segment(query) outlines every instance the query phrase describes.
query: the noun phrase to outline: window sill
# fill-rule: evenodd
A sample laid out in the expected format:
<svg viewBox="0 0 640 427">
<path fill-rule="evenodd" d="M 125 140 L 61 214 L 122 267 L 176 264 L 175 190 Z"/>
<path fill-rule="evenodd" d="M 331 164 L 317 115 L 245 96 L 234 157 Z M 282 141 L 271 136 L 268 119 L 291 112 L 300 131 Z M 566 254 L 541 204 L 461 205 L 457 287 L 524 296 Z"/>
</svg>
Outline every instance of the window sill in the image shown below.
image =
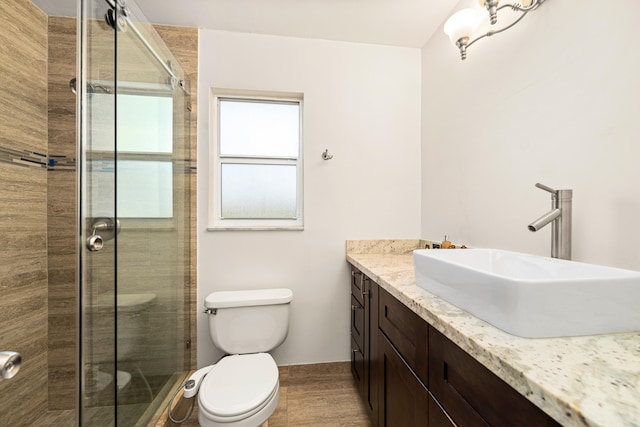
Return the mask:
<svg viewBox="0 0 640 427">
<path fill-rule="evenodd" d="M 217 226 L 213 227 L 207 227 L 207 231 L 211 232 L 226 231 L 303 231 L 305 227 L 301 226 Z"/>
</svg>

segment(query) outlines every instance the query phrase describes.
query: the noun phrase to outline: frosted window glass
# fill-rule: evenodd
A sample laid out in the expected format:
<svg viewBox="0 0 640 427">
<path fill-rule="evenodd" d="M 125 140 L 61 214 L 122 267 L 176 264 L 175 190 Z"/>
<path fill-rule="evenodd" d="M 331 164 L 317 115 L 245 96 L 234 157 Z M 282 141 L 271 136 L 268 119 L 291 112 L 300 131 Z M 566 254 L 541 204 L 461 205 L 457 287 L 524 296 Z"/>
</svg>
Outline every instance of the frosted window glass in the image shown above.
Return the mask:
<svg viewBox="0 0 640 427">
<path fill-rule="evenodd" d="M 297 158 L 299 153 L 299 103 L 258 102 L 226 100 L 222 99 L 219 104 L 219 120 L 220 156 L 280 157 Z"/>
<path fill-rule="evenodd" d="M 86 95 L 91 98 L 88 104 L 88 124 L 89 128 L 87 133 L 89 136 L 87 143 L 87 151 L 114 151 L 114 142 L 115 99 L 114 95 L 93 93 Z"/>
<path fill-rule="evenodd" d="M 173 142 L 173 98 L 164 96 L 129 95 L 118 94 L 117 99 L 117 148 L 119 152 L 138 152 L 171 153 Z M 91 134 L 90 151 L 114 151 L 114 134 L 113 125 L 115 104 L 114 106 L 114 95 L 93 93 L 89 95 L 92 99 L 89 121 Z"/>
<path fill-rule="evenodd" d="M 168 161 L 141 161 L 119 160 L 117 164 L 117 212 L 119 217 L 126 218 L 171 218 L 173 214 L 172 163 Z"/>
<path fill-rule="evenodd" d="M 221 164 L 221 183 L 222 189 L 221 212 L 223 218 L 250 219 L 291 219 L 296 217 L 296 165 L 277 165 L 237 164 Z"/>
<path fill-rule="evenodd" d="M 141 152 L 172 153 L 173 123 L 173 98 L 166 96 L 118 95 L 117 102 L 117 151 L 122 152 Z"/>
<path fill-rule="evenodd" d="M 89 207 L 88 212 L 91 212 L 93 217 L 113 217 L 115 209 L 115 185 L 114 181 L 115 177 L 115 169 L 113 160 L 89 160 L 87 164 L 88 171 L 87 176 L 87 185 L 92 190 L 87 192 L 87 202 Z"/>
</svg>

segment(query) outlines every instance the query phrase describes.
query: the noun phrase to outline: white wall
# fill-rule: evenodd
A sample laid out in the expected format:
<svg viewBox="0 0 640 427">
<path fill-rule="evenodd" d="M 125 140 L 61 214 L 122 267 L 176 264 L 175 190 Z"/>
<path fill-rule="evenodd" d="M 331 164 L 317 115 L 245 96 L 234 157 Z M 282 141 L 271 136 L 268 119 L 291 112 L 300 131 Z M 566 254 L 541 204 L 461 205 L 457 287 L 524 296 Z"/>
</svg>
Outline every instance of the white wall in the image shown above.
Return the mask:
<svg viewBox="0 0 640 427">
<path fill-rule="evenodd" d="M 205 295 L 217 290 L 288 287 L 294 291 L 289 338 L 274 354 L 279 365 L 349 360 L 350 299 L 349 274 L 344 248 L 346 239 L 415 238 L 420 235 L 420 49 L 413 49 L 202 30 L 200 34 L 198 190 L 198 306 L 202 307 Z M 301 232 L 207 232 L 209 152 L 209 91 L 211 87 L 304 93 L 304 191 L 305 230 Z M 205 315 L 198 313 L 198 366 L 210 363 L 218 356 L 209 338 Z M 324 162 L 320 156 L 326 147 L 336 157 Z"/>
<path fill-rule="evenodd" d="M 457 51 L 440 29 L 423 49 L 422 158 L 422 236 L 428 238 L 449 234 L 452 240 L 476 246 L 501 248 L 549 255 L 550 227 L 534 234 L 526 230 L 526 225 L 550 208 L 550 195 L 534 187 L 536 181 L 557 188 L 572 188 L 574 192 L 573 254 L 576 260 L 640 270 L 640 136 L 640 55 L 634 45 L 640 12 L 640 2 L 633 0 L 598 2 L 571 0 L 549 0 L 508 32 L 480 41 L 469 49 L 467 61 L 459 61 Z"/>
</svg>

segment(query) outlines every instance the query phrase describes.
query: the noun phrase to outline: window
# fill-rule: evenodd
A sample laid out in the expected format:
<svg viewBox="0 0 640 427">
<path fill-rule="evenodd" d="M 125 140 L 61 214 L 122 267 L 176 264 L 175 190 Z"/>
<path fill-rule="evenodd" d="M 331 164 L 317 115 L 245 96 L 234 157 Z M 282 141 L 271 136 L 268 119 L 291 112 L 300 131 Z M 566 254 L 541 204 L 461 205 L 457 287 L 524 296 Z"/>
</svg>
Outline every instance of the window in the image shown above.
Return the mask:
<svg viewBox="0 0 640 427">
<path fill-rule="evenodd" d="M 171 219 L 173 215 L 173 99 L 170 93 L 133 94 L 124 92 L 117 95 L 117 208 L 119 218 L 154 219 Z M 111 153 L 114 148 L 114 135 L 112 119 L 114 106 L 114 94 L 91 93 L 94 100 L 90 121 L 93 130 L 89 158 L 93 175 L 95 188 L 104 188 L 100 195 L 91 201 L 92 211 L 107 216 L 112 210 L 112 199 L 104 196 L 113 185 L 113 162 Z"/>
<path fill-rule="evenodd" d="M 173 165 L 172 161 L 173 145 L 173 100 L 171 96 L 158 96 L 118 94 L 118 107 L 117 111 L 118 129 L 117 135 L 118 165 L 117 181 L 118 189 L 118 215 L 123 218 L 173 218 Z"/>
<path fill-rule="evenodd" d="M 224 92 L 212 90 L 212 170 L 210 184 L 213 190 L 211 199 L 209 229 L 217 230 L 232 229 L 302 229 L 302 147 L 301 136 L 302 96 L 289 94 Z"/>
</svg>

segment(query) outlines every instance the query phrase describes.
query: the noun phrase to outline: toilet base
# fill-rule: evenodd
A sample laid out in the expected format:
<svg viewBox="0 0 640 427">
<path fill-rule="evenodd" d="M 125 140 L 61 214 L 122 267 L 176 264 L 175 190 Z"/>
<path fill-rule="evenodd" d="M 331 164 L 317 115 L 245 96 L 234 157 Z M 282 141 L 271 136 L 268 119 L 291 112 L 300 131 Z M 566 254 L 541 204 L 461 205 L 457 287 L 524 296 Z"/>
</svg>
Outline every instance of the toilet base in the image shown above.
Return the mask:
<svg viewBox="0 0 640 427">
<path fill-rule="evenodd" d="M 268 427 L 268 419 L 273 413 L 277 407 L 279 402 L 279 388 L 269 402 L 258 412 L 244 419 L 233 422 L 226 423 L 212 420 L 206 417 L 206 414 L 200 410 L 198 412 L 198 420 L 201 427 Z"/>
</svg>

